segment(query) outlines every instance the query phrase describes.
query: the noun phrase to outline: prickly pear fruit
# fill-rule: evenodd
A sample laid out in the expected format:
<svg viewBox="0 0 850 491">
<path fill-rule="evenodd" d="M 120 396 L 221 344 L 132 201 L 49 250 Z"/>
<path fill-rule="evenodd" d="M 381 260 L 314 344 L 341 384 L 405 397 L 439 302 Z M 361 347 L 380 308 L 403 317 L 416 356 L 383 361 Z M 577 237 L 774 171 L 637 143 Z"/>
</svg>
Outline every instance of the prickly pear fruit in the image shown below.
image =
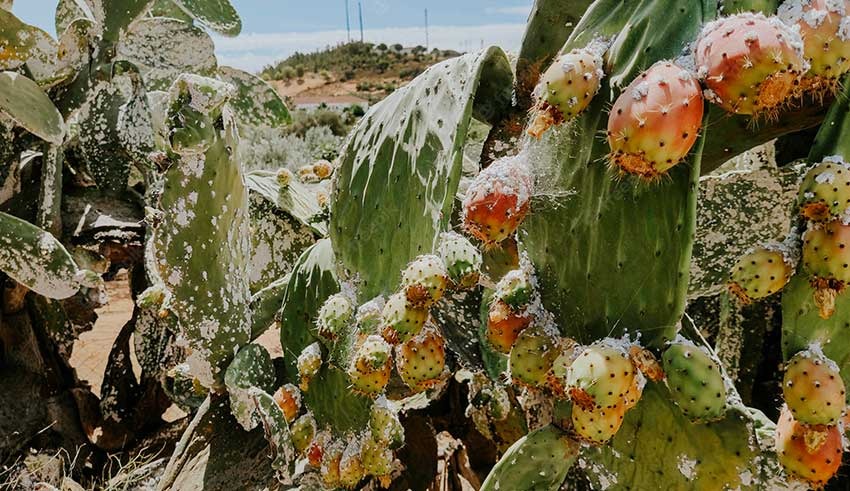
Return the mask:
<svg viewBox="0 0 850 491">
<path fill-rule="evenodd" d="M 598 445 L 604 444 L 616 435 L 622 424 L 626 409 L 623 403 L 608 407 L 585 409 L 578 405 L 574 404 L 572 408 L 571 418 L 574 432 L 580 439 L 588 443 Z"/>
<path fill-rule="evenodd" d="M 776 450 L 780 462 L 788 474 L 802 480 L 806 481 L 817 488 L 823 487 L 836 473 L 840 466 L 843 452 L 840 426 L 812 427 L 802 424 L 794 419 L 787 407 L 783 407 L 776 427 L 775 440 Z"/>
<path fill-rule="evenodd" d="M 514 233 L 528 212 L 533 186 L 533 178 L 529 167 L 520 156 L 499 159 L 478 174 L 468 188 L 463 201 L 463 222 L 466 231 L 487 245 L 491 246 L 504 240 Z"/>
<path fill-rule="evenodd" d="M 467 239 L 461 235 L 454 232 L 442 233 L 438 252 L 445 265 L 452 284 L 457 288 L 470 288 L 476 285 L 479 279 L 483 259 L 480 251 Z"/>
<path fill-rule="evenodd" d="M 307 391 L 311 380 L 315 377 L 322 365 L 322 354 L 320 344 L 317 342 L 306 347 L 299 355 L 297 359 L 296 365 L 300 379 L 299 387 L 303 391 Z"/>
<path fill-rule="evenodd" d="M 297 452 L 302 453 L 306 451 L 313 440 L 317 432 L 316 423 L 312 413 L 308 412 L 296 419 L 292 424 L 290 429 L 293 445 Z"/>
<path fill-rule="evenodd" d="M 365 473 L 360 455 L 362 444 L 358 439 L 351 437 L 343 452 L 339 464 L 339 478 L 341 485 L 347 489 L 354 489 L 361 480 L 365 477 Z"/>
<path fill-rule="evenodd" d="M 358 307 L 355 317 L 356 323 L 358 327 L 358 332 L 363 333 L 372 333 L 379 332 L 382 321 L 382 312 L 386 305 L 386 302 L 383 296 L 377 296 Z"/>
<path fill-rule="evenodd" d="M 405 341 L 419 333 L 430 315 L 426 308 L 416 308 L 409 302 L 405 293 L 401 292 L 391 296 L 386 303 L 382 312 L 382 324 L 384 329 L 382 333 L 387 341 L 394 344 L 400 341 Z"/>
<path fill-rule="evenodd" d="M 332 441 L 324 447 L 323 452 L 320 470 L 320 474 L 323 482 L 329 489 L 334 489 L 342 485 L 340 477 L 340 466 L 341 460 L 345 447 L 340 441 Z"/>
<path fill-rule="evenodd" d="M 388 407 L 385 401 L 378 400 L 371 408 L 369 424 L 372 439 L 385 445 L 391 449 L 397 449 L 404 445 L 404 429 L 398 417 L 397 413 Z"/>
<path fill-rule="evenodd" d="M 642 372 L 638 371 L 635 376 L 631 385 L 624 395 L 623 400 L 624 407 L 626 411 L 632 409 L 639 401 L 642 395 L 646 383 L 646 379 Z"/>
<path fill-rule="evenodd" d="M 850 0 L 790 0 L 782 3 L 778 11 L 778 17 L 787 24 L 798 26 L 802 37 L 805 58 L 811 66 L 802 81 L 803 89 L 820 95 L 837 92 L 840 78 L 850 70 L 850 23 L 847 16 L 850 11 Z"/>
<path fill-rule="evenodd" d="M 558 57 L 542 76 L 533 94 L 536 102 L 534 119 L 527 133 L 538 139 L 552 126 L 571 119 L 584 111 L 598 91 L 604 74 L 602 58 L 599 47 L 591 46 L 583 49 L 575 49 Z"/>
<path fill-rule="evenodd" d="M 585 348 L 571 365 L 567 373 L 567 388 L 568 394 L 574 404 L 586 410 L 597 408 L 613 407 L 621 404 L 625 395 L 633 384 L 636 370 L 623 343 L 617 340 L 606 338 Z"/>
<path fill-rule="evenodd" d="M 358 345 L 354 352 L 347 371 L 353 386 L 355 390 L 365 395 L 374 396 L 383 391 L 390 379 L 392 364 L 392 348 L 384 339 L 377 335 L 370 335 L 359 341 Z"/>
<path fill-rule="evenodd" d="M 330 177 L 333 172 L 333 166 L 329 161 L 325 160 L 319 160 L 313 164 L 311 168 L 312 173 L 320 179 L 326 179 Z"/>
<path fill-rule="evenodd" d="M 284 168 L 280 168 L 276 174 L 276 178 L 277 182 L 281 188 L 285 189 L 289 187 L 294 177 L 293 173 L 288 169 Z"/>
<path fill-rule="evenodd" d="M 706 97 L 728 111 L 739 114 L 774 116 L 778 110 L 792 98 L 802 75 L 809 68 L 803 57 L 802 41 L 798 32 L 774 17 L 768 18 L 761 14 L 743 13 L 719 19 L 706 25 L 697 40 L 695 58 L 700 75 L 708 88 Z"/>
<path fill-rule="evenodd" d="M 532 319 L 530 315 L 524 312 L 514 312 L 506 303 L 499 301 L 494 301 L 490 306 L 486 336 L 488 341 L 492 348 L 501 353 L 508 354 L 516 341 L 520 333 L 528 327 Z"/>
<path fill-rule="evenodd" d="M 497 283 L 495 294 L 495 298 L 504 303 L 516 311 L 523 310 L 531 300 L 534 289 L 532 285 L 532 280 L 527 272 L 522 269 L 516 269 L 508 273 Z"/>
<path fill-rule="evenodd" d="M 274 400 L 280 408 L 287 423 L 294 421 L 301 408 L 301 393 L 297 386 L 290 384 L 286 384 L 277 389 L 273 396 Z"/>
<path fill-rule="evenodd" d="M 629 347 L 629 355 L 636 368 L 648 379 L 657 382 L 663 380 L 665 376 L 662 366 L 651 351 L 638 345 L 633 345 Z"/>
<path fill-rule="evenodd" d="M 317 325 L 321 336 L 330 340 L 335 340 L 348 326 L 355 312 L 355 306 L 349 297 L 345 293 L 341 293 L 329 296 L 320 309 L 318 314 Z"/>
<path fill-rule="evenodd" d="M 305 453 L 310 465 L 315 468 L 320 469 L 324 458 L 325 449 L 331 442 L 331 434 L 327 431 L 322 431 L 317 434 L 310 443 Z"/>
<path fill-rule="evenodd" d="M 786 404 L 797 421 L 810 425 L 836 425 L 842 415 L 845 404 L 845 386 L 840 374 L 839 367 L 822 353 L 819 345 L 813 345 L 808 349 L 795 354 L 788 362 L 783 380 L 783 393 Z"/>
<path fill-rule="evenodd" d="M 728 288 L 743 304 L 748 304 L 755 300 L 764 298 L 780 291 L 790 280 L 794 273 L 795 265 L 789 254 L 778 244 L 768 244 L 749 251 L 732 267 Z"/>
<path fill-rule="evenodd" d="M 443 262 L 437 255 L 422 255 L 413 260 L 402 273 L 402 287 L 410 303 L 415 307 L 428 308 L 441 299 L 448 284 L 448 273 Z"/>
<path fill-rule="evenodd" d="M 800 186 L 798 198 L 801 216 L 809 220 L 817 222 L 824 222 L 844 217 L 850 203 L 850 165 L 838 156 L 827 157 L 820 163 L 814 166 L 809 170 Z"/>
<path fill-rule="evenodd" d="M 392 473 L 393 469 L 394 456 L 392 451 L 381 443 L 368 438 L 363 441 L 360 453 L 361 462 L 365 473 L 379 478 L 388 476 Z"/>
<path fill-rule="evenodd" d="M 519 384 L 531 387 L 539 387 L 545 385 L 554 360 L 558 353 L 558 340 L 554 335 L 540 326 L 531 326 L 521 332 L 510 351 L 509 360 L 509 369 L 512 379 Z"/>
<path fill-rule="evenodd" d="M 835 298 L 845 290 L 850 279 L 850 225 L 845 225 L 838 219 L 823 225 L 817 225 L 811 224 L 803 236 L 803 251 L 802 256 L 805 269 L 811 274 L 811 283 L 815 289 L 814 300 L 820 311 L 820 316 L 824 319 L 829 319 L 835 311 Z"/>
<path fill-rule="evenodd" d="M 623 173 L 634 175 L 647 180 L 656 180 L 687 156 L 697 139 L 702 122 L 704 107 L 701 89 L 697 80 L 690 72 L 670 62 L 662 61 L 655 64 L 636 78 L 619 96 L 609 114 L 607 137 L 611 151 L 610 158 L 611 165 Z"/>
<path fill-rule="evenodd" d="M 415 391 L 424 390 L 440 382 L 445 366 L 445 342 L 441 334 L 435 329 L 429 327 L 422 330 L 419 334 L 396 347 L 396 357 L 397 371 L 406 385 Z"/>
<path fill-rule="evenodd" d="M 667 384 L 674 402 L 678 405 L 685 415 L 695 422 L 707 422 L 719 419 L 725 416 L 727 391 L 722 374 L 718 365 L 704 349 L 681 337 L 671 343 L 663 355 L 663 364 L 667 379 Z"/>
<path fill-rule="evenodd" d="M 584 351 L 584 347 L 568 337 L 560 340 L 557 350 L 557 355 L 553 361 L 552 368 L 547 376 L 548 386 L 557 399 L 568 399 L 568 394 L 566 384 L 568 371 L 574 360 Z"/>
</svg>

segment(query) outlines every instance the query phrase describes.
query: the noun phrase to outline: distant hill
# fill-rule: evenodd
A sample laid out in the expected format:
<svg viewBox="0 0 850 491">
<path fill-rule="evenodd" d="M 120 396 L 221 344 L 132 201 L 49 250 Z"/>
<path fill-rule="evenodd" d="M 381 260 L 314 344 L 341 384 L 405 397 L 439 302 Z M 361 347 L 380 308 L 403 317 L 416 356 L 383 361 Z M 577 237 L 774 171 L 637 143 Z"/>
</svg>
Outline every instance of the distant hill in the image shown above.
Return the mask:
<svg viewBox="0 0 850 491">
<path fill-rule="evenodd" d="M 404 47 L 399 44 L 392 45 L 352 42 L 309 53 L 296 53 L 284 60 L 263 69 L 260 76 L 273 83 L 283 95 L 292 99 L 297 104 L 326 99 L 330 103 L 338 100 L 355 98 L 371 103 L 377 102 L 391 92 L 414 78 L 431 65 L 461 54 L 454 51 L 434 49 L 429 52 L 424 46 Z"/>
</svg>

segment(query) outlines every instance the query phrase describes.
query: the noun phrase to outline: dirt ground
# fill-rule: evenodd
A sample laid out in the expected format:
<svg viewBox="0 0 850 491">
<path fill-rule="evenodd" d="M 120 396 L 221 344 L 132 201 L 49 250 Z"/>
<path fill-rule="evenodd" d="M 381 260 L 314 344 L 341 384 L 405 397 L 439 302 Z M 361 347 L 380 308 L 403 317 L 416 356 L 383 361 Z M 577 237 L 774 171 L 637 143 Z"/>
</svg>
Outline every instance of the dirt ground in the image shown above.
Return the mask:
<svg viewBox="0 0 850 491">
<path fill-rule="evenodd" d="M 71 365 L 76 369 L 78 377 L 90 384 L 94 393 L 99 396 L 108 356 L 114 341 L 123 326 L 132 316 L 133 307 L 128 280 L 125 274 L 119 274 L 114 281 L 107 282 L 106 286 L 109 302 L 103 307 L 97 310 L 98 318 L 92 330 L 82 334 L 75 343 L 70 361 Z M 273 358 L 283 356 L 278 329 L 271 329 L 255 341 L 268 349 Z M 172 421 L 186 415 L 173 405 L 164 416 L 165 421 Z M 131 359 L 136 376 L 141 373 L 131 342 Z"/>
</svg>

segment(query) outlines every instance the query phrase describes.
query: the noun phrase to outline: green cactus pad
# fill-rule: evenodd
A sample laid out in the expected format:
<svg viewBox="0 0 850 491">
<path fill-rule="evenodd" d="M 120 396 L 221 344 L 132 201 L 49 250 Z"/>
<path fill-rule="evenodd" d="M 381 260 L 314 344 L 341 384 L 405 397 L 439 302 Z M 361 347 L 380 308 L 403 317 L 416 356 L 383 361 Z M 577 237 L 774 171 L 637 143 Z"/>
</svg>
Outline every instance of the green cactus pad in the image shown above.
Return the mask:
<svg viewBox="0 0 850 491">
<path fill-rule="evenodd" d="M 703 349 L 684 339 L 678 339 L 665 350 L 663 357 L 663 365 L 667 378 L 667 384 L 673 399 L 687 417 L 696 422 L 714 421 L 723 417 L 727 408 L 727 391 L 724 378 L 719 365 L 712 356 Z"/>
<path fill-rule="evenodd" d="M 510 102 L 510 71 L 507 59 L 499 48 L 491 48 L 481 53 L 468 54 L 436 65 L 373 107 L 354 130 L 343 153 L 332 198 L 330 234 L 342 266 L 361 277 L 362 295 L 367 298 L 395 290 L 399 273 L 415 256 L 431 252 L 437 244 L 439 234 L 447 229 L 459 182 L 465 137 L 473 112 L 479 119 L 491 119 L 504 110 Z M 405 233 L 398 233 L 403 224 Z"/>
<path fill-rule="evenodd" d="M 241 31 L 242 25 L 240 17 L 228 0 L 171 0 L 195 19 L 202 24 L 217 32 L 226 36 L 237 36 Z"/>
<path fill-rule="evenodd" d="M 65 126 L 62 116 L 48 97 L 36 83 L 26 77 L 13 72 L 0 72 L 0 112 L 7 115 L 20 126 L 42 139 L 58 145 L 62 143 L 65 135 Z M 4 12 L 0 10 L 0 17 Z"/>
<path fill-rule="evenodd" d="M 0 9 L 0 52 L 3 52 L 3 56 L 0 60 L 0 71 L 7 70 L 18 70 L 25 68 L 37 82 L 47 81 L 54 75 L 57 50 L 57 43 L 47 32 L 23 22 L 8 10 Z"/>
<path fill-rule="evenodd" d="M 287 213 L 304 225 L 312 228 L 316 234 L 323 236 L 327 234 L 327 228 L 324 223 L 316 222 L 313 218 L 322 212 L 322 208 L 318 201 L 318 194 L 322 188 L 318 186 L 305 184 L 297 180 L 291 180 L 287 186 L 281 186 L 277 176 L 277 172 L 269 171 L 251 171 L 246 176 L 246 184 L 251 192 L 264 197 L 268 202 L 272 203 L 280 210 Z"/>
<path fill-rule="evenodd" d="M 31 224 L 16 217 L 0 212 L 0 270 L 12 278 L 35 292 L 48 298 L 61 299 L 74 295 L 80 289 L 80 273 L 70 254 L 55 237 Z"/>
<path fill-rule="evenodd" d="M 222 65 L 218 70 L 218 77 L 237 87 L 237 93 L 231 103 L 240 124 L 252 126 L 262 126 L 277 127 L 291 122 L 291 117 L 288 109 L 276 90 L 263 80 L 247 72 Z"/>
<path fill-rule="evenodd" d="M 242 427 L 248 432 L 256 426 L 259 422 L 256 412 L 256 399 L 252 396 L 256 389 L 268 392 L 272 391 L 275 383 L 274 365 L 266 349 L 256 344 L 249 344 L 242 347 L 226 370 L 224 380 L 229 396 L 231 412 Z"/>
<path fill-rule="evenodd" d="M 771 15 L 775 13 L 780 2 L 776 0 L 721 0 L 720 3 L 723 15 L 728 15 L 743 12 L 760 12 L 766 15 Z"/>
<path fill-rule="evenodd" d="M 482 484 L 481 491 L 513 490 L 518 491 L 555 491 L 559 489 L 565 478 L 568 471 L 578 454 L 579 445 L 564 432 L 553 426 L 546 426 L 524 436 L 512 445 L 505 453 Z"/>
<path fill-rule="evenodd" d="M 274 281 L 261 290 L 257 291 L 252 297 L 250 307 L 252 314 L 251 340 L 253 340 L 261 335 L 274 323 L 276 315 L 280 309 L 286 286 L 290 280 L 290 275 L 284 277 Z"/>
</svg>

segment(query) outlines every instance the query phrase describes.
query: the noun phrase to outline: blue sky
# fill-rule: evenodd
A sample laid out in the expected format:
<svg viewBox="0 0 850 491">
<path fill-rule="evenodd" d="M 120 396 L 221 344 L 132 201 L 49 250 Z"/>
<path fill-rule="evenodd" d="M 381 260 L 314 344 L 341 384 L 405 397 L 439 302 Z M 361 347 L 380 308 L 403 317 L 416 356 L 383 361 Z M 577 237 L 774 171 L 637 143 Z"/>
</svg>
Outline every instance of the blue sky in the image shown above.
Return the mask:
<svg viewBox="0 0 850 491">
<path fill-rule="evenodd" d="M 507 49 L 514 50 L 518 48 L 525 22 L 533 1 L 529 0 L 362 0 L 366 41 L 396 43 L 407 45 L 425 44 L 424 9 L 428 7 L 432 47 L 465 51 L 477 49 L 482 45 L 498 44 Z M 243 19 L 243 34 L 233 39 L 215 37 L 219 59 L 223 63 L 254 71 L 295 51 L 310 51 L 346 40 L 345 21 L 345 0 L 231 0 Z M 24 20 L 53 33 L 53 16 L 57 0 L 15 0 L 13 11 Z M 357 8 L 358 0 L 349 0 L 352 36 L 359 38 Z"/>
</svg>

